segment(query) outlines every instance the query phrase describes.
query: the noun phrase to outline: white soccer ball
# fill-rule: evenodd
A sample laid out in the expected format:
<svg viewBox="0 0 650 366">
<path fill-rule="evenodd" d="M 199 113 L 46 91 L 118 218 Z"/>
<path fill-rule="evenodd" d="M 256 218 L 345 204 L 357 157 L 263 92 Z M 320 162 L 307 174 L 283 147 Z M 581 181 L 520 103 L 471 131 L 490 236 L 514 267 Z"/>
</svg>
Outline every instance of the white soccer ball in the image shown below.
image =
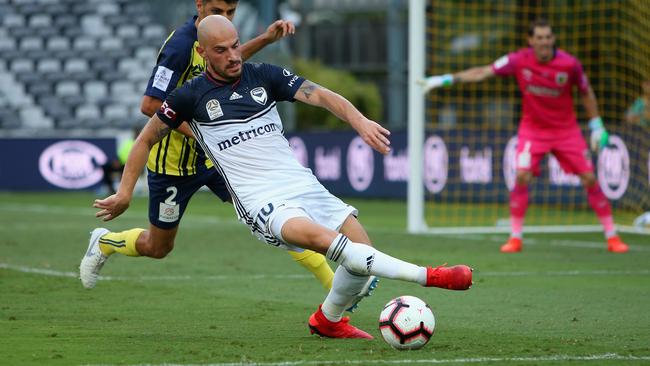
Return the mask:
<svg viewBox="0 0 650 366">
<path fill-rule="evenodd" d="M 418 298 L 413 296 L 400 296 L 387 303 L 380 315 L 379 320 L 379 328 L 385 341 L 394 348 L 401 350 L 414 349 L 418 349 L 424 346 L 430 339 L 434 333 L 435 323 L 435 318 L 430 308 L 425 302 Z"/>
</svg>

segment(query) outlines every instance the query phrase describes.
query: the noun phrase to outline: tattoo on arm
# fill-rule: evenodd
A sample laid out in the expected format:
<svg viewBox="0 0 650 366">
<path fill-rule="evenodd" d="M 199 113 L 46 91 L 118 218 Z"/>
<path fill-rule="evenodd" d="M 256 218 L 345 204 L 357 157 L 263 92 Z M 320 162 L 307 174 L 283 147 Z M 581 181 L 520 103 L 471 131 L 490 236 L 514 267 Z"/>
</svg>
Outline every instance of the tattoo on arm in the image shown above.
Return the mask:
<svg viewBox="0 0 650 366">
<path fill-rule="evenodd" d="M 149 148 L 152 148 L 155 144 L 159 142 L 170 133 L 171 128 L 165 125 L 154 131 L 153 139 L 147 141 Z"/>
<path fill-rule="evenodd" d="M 163 126 L 165 127 L 162 127 L 157 130 L 156 139 L 158 141 L 162 140 L 162 139 L 170 133 L 171 128 L 167 126 Z"/>
<path fill-rule="evenodd" d="M 299 92 L 302 92 L 306 99 L 309 99 L 316 89 L 321 88 L 320 85 L 314 83 L 308 80 L 307 80 L 299 87 Z"/>
</svg>

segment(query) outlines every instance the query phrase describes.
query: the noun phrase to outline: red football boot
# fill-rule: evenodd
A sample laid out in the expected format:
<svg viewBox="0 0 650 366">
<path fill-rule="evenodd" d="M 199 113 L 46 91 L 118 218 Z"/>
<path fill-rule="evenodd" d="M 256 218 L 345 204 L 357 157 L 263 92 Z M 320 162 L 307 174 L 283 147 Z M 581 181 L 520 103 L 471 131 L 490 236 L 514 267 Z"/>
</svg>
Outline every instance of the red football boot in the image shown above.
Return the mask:
<svg viewBox="0 0 650 366">
<path fill-rule="evenodd" d="M 520 252 L 522 249 L 522 239 L 520 238 L 509 238 L 507 242 L 501 246 L 500 251 L 503 253 L 513 253 Z"/>
<path fill-rule="evenodd" d="M 620 238 L 619 236 L 614 236 L 607 239 L 607 247 L 608 251 L 616 253 L 624 253 L 628 251 L 629 249 L 628 245 L 623 242 Z"/>
<path fill-rule="evenodd" d="M 337 338 L 352 338 L 373 339 L 373 336 L 349 324 L 349 317 L 344 317 L 338 322 L 332 322 L 328 320 L 322 312 L 321 308 L 320 304 L 317 311 L 311 315 L 308 322 L 311 334 L 316 334 L 322 337 Z"/>
<path fill-rule="evenodd" d="M 427 269 L 427 280 L 426 287 L 436 287 L 453 290 L 468 290 L 472 285 L 472 273 L 473 269 L 465 265 L 459 265 L 448 267 L 444 265 L 433 268 L 429 266 Z"/>
</svg>

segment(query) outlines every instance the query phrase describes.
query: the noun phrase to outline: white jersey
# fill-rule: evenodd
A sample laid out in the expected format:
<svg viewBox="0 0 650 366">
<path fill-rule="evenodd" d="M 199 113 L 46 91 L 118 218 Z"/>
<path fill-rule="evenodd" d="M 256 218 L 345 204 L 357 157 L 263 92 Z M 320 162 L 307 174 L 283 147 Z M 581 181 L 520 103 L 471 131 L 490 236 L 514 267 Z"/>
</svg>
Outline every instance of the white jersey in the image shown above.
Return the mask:
<svg viewBox="0 0 650 366">
<path fill-rule="evenodd" d="M 189 121 L 195 137 L 222 175 L 231 194 L 239 219 L 254 227 L 257 214 L 270 202 L 289 200 L 313 192 L 327 192 L 310 170 L 304 167 L 297 161 L 289 144 L 283 133 L 283 127 L 275 102 L 284 100 L 293 101 L 293 97 L 304 80 L 285 69 L 266 64 L 243 64 L 241 80 L 233 84 L 223 84 L 205 73 L 172 92 L 157 114 L 164 122 L 174 128 L 184 121 Z"/>
<path fill-rule="evenodd" d="M 215 162 L 231 191 L 234 200 L 237 204 L 239 218 L 254 216 L 271 200 L 287 200 L 306 193 L 325 189 L 309 169 L 302 166 L 295 157 L 289 143 L 283 134 L 283 127 L 274 101 L 266 112 L 244 124 L 233 124 L 217 128 L 202 125 L 196 122 L 191 126 L 196 136 L 200 136 L 201 143 Z"/>
</svg>

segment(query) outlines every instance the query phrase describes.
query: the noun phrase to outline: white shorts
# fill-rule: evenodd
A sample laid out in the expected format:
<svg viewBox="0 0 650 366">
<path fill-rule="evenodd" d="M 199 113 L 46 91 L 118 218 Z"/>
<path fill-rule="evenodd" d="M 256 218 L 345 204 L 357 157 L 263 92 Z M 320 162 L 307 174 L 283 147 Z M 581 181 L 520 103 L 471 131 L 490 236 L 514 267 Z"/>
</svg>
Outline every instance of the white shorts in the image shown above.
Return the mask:
<svg viewBox="0 0 650 366">
<path fill-rule="evenodd" d="M 282 227 L 290 218 L 305 217 L 327 228 L 338 232 L 348 216 L 358 214 L 357 209 L 345 203 L 324 189 L 320 192 L 310 192 L 289 200 L 281 200 L 269 202 L 255 215 L 255 222 L 250 226 L 253 234 L 268 244 L 301 253 L 304 249 L 285 242 L 281 234 Z"/>
</svg>

